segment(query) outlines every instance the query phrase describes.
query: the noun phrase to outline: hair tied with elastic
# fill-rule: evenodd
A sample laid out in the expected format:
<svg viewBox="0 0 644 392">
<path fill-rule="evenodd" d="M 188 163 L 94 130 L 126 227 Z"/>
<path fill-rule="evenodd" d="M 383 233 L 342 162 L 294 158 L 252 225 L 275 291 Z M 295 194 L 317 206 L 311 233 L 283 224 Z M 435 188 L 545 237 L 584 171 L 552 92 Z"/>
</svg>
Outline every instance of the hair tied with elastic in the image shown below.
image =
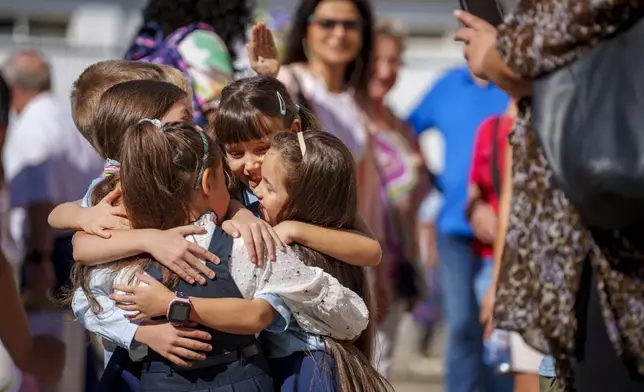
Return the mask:
<svg viewBox="0 0 644 392">
<path fill-rule="evenodd" d="M 276 92 L 277 96 L 279 105 L 279 109 L 282 116 L 285 116 L 286 114 L 286 107 L 285 102 L 280 92 L 278 91 Z"/>
<path fill-rule="evenodd" d="M 120 163 L 117 161 L 109 158 L 105 160 L 104 164 L 103 177 L 105 178 L 113 175 L 119 172 L 120 170 Z"/>
<path fill-rule="evenodd" d="M 304 132 L 300 131 L 298 133 L 297 131 L 297 136 L 300 148 L 302 155 L 302 157 L 305 157 L 306 151 L 306 146 L 303 133 Z"/>
<path fill-rule="evenodd" d="M 141 119 L 138 123 L 139 125 L 145 123 L 149 123 L 161 130 L 162 128 L 162 124 L 160 120 L 158 119 L 153 119 L 143 118 L 145 119 Z"/>
</svg>

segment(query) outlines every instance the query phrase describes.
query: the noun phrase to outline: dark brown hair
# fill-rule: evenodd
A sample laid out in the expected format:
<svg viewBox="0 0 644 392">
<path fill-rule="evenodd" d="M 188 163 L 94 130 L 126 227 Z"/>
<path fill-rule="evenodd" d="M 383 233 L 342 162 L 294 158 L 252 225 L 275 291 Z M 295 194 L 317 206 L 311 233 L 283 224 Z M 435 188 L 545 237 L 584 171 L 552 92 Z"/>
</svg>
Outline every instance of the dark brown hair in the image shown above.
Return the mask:
<svg viewBox="0 0 644 392">
<path fill-rule="evenodd" d="M 319 124 L 316 118 L 309 112 L 304 109 L 299 109 L 292 99 L 284 84 L 272 77 L 257 76 L 242 79 L 230 84 L 223 89 L 219 106 L 210 129 L 213 136 L 220 145 L 253 141 L 271 136 L 277 132 L 289 129 L 294 120 L 298 118 L 302 121 L 302 129 L 312 128 L 319 129 Z M 268 119 L 282 119 L 282 129 L 275 129 Z M 283 106 L 281 106 L 279 97 L 282 98 Z"/>
<path fill-rule="evenodd" d="M 168 123 L 160 128 L 148 122 L 142 122 L 129 130 L 126 134 L 123 143 L 121 181 L 124 203 L 132 229 L 143 229 L 150 228 L 164 230 L 187 224 L 191 220 L 189 203 L 200 183 L 204 170 L 218 168 L 222 160 L 221 152 L 212 140 L 201 130 L 191 123 L 181 122 Z M 163 266 L 163 283 L 173 287 L 179 281 L 179 277 Z M 148 255 L 137 259 L 142 268 L 151 260 Z M 217 175 L 214 170 L 211 175 Z"/>
<path fill-rule="evenodd" d="M 117 84 L 129 81 L 144 80 L 165 81 L 174 84 L 187 93 L 191 93 L 190 86 L 186 79 L 176 72 L 171 71 L 166 67 L 149 63 L 120 60 L 105 60 L 92 65 L 83 71 L 73 84 L 70 97 L 73 121 L 80 132 L 103 158 L 116 158 L 105 154 L 101 145 L 96 143 L 93 135 L 100 111 L 99 103 L 104 92 Z"/>
<path fill-rule="evenodd" d="M 276 133 L 290 128 L 294 120 L 299 118 L 303 129 L 322 129 L 315 116 L 309 111 L 303 108 L 299 108 L 293 101 L 284 84 L 272 77 L 257 76 L 241 79 L 223 88 L 219 106 L 209 128 L 209 134 L 216 140 L 223 152 L 227 144 L 247 142 L 269 138 Z M 241 189 L 241 185 L 236 177 L 227 170 L 228 180 L 232 194 L 238 194 Z M 282 129 L 276 129 L 270 119 L 282 119 Z M 281 107 L 280 98 L 283 104 Z"/>
<path fill-rule="evenodd" d="M 273 138 L 271 149 L 276 150 L 282 160 L 288 174 L 284 185 L 289 196 L 278 216 L 276 221 L 295 220 L 305 222 L 318 226 L 343 229 L 352 229 L 357 218 L 357 174 L 353 156 L 347 147 L 336 137 L 326 132 L 307 132 L 303 134 L 307 152 L 303 156 L 297 135 L 291 132 L 281 132 Z M 376 371 L 371 362 L 373 355 L 375 328 L 371 320 L 367 328 L 355 342 L 341 342 L 328 337 L 323 338 L 334 358 L 339 381 L 338 390 L 345 392 L 379 392 L 393 390 L 390 384 Z M 321 268 L 336 278 L 346 287 L 358 294 L 368 306 L 371 314 L 374 314 L 369 285 L 364 268 L 344 263 L 307 247 L 295 244 L 293 248 L 306 264 Z"/>
</svg>

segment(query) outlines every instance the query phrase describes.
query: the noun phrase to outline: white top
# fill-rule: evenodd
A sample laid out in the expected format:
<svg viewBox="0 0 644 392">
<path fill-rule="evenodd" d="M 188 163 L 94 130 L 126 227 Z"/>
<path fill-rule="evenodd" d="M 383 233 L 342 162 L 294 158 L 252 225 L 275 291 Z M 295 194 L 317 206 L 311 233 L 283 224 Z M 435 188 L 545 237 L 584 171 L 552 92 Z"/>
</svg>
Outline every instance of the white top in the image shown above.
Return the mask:
<svg viewBox="0 0 644 392">
<path fill-rule="evenodd" d="M 324 81 L 314 76 L 302 66 L 281 66 L 278 78 L 287 88 L 291 96 L 295 98 L 298 92 L 298 85 L 293 76 L 297 77 L 304 96 L 312 106 L 312 109 L 326 131 L 339 138 L 351 151 L 356 161 L 359 162 L 364 157 L 367 141 L 367 134 L 360 110 L 357 105 L 353 93 L 349 91 L 334 93 L 329 91 Z"/>
<path fill-rule="evenodd" d="M 87 184 L 102 171 L 102 161 L 93 149 L 77 130 L 72 122 L 70 106 L 62 104 L 51 94 L 47 92 L 34 97 L 19 115 L 10 124 L 3 153 L 3 160 L 6 179 L 9 187 L 12 210 L 11 225 L 11 235 L 16 242 L 18 252 L 22 252 L 22 241 L 29 228 L 25 226 L 25 207 L 30 204 L 42 202 L 50 202 L 54 204 L 80 199 L 85 192 Z M 11 258 L 21 256 L 11 254 Z"/>
<path fill-rule="evenodd" d="M 351 340 L 360 334 L 368 326 L 369 314 L 366 304 L 357 294 L 341 285 L 337 279 L 315 267 L 306 266 L 290 248 L 285 253 L 277 252 L 277 259 L 273 263 L 267 260 L 261 268 L 250 261 L 242 238 L 236 238 L 233 243 L 229 265 L 230 272 L 244 299 L 250 300 L 267 295 L 279 295 L 290 310 L 297 323 L 306 331 L 314 334 L 330 336 L 340 340 Z M 120 346 L 131 349 L 135 332 L 138 324 L 131 322 L 126 318 L 129 313 L 117 308 L 109 296 L 112 292 L 113 282 L 126 283 L 135 271 L 131 269 L 123 269 L 115 279 L 105 268 L 97 268 L 92 271 L 91 289 L 102 307 L 103 312 L 97 315 L 92 312 L 87 298 L 81 289 L 77 289 L 73 296 L 72 307 L 75 315 L 83 327 Z M 187 239 L 208 249 L 215 227 L 214 214 L 206 214 L 194 224 L 206 227 L 206 234 L 188 236 Z M 138 347 L 130 353 L 133 360 L 140 360 L 148 351 Z"/>
</svg>

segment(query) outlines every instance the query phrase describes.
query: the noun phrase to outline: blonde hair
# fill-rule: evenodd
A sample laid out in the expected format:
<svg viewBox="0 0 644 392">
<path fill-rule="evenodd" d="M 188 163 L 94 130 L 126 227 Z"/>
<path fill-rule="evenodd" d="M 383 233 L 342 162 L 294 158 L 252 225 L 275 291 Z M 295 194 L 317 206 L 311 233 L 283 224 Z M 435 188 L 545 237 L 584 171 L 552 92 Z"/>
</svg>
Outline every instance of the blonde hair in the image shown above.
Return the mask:
<svg viewBox="0 0 644 392">
<path fill-rule="evenodd" d="M 404 52 L 405 48 L 405 41 L 408 36 L 408 31 L 400 21 L 388 19 L 381 19 L 377 21 L 374 29 L 376 37 L 383 35 L 392 38 L 396 43 L 399 49 L 400 53 Z"/>
<path fill-rule="evenodd" d="M 107 158 L 103 147 L 97 144 L 94 137 L 99 103 L 104 92 L 117 84 L 133 80 L 146 80 L 165 81 L 174 85 L 185 91 L 188 96 L 192 96 L 192 89 L 186 78 L 177 70 L 171 67 L 149 63 L 120 60 L 109 60 L 96 63 L 84 70 L 72 86 L 70 99 L 71 103 L 73 120 L 80 133 L 89 141 L 92 146 L 103 158 Z"/>
</svg>

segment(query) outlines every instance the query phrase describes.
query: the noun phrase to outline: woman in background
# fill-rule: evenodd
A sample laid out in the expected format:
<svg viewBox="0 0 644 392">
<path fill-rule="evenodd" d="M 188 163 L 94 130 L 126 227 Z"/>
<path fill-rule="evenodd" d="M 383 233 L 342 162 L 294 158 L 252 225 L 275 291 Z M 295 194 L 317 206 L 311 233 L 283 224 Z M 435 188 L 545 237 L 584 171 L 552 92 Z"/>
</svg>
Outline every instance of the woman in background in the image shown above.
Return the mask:
<svg viewBox="0 0 644 392">
<path fill-rule="evenodd" d="M 392 22 L 383 21 L 376 23 L 372 74 L 368 89 L 365 93 L 359 94 L 361 107 L 369 120 L 367 128 L 371 138 L 377 167 L 387 196 L 383 204 L 385 217 L 385 241 L 383 245 L 386 268 L 379 268 L 376 277 L 376 291 L 379 328 L 377 336 L 376 357 L 376 367 L 385 378 L 389 375 L 398 327 L 402 316 L 420 296 L 420 290 L 414 284 L 423 278 L 409 274 L 419 270 L 412 265 L 418 260 L 417 244 L 416 217 L 418 207 L 427 192 L 427 176 L 416 137 L 409 124 L 397 117 L 385 103 L 385 98 L 396 83 L 404 49 L 404 36 L 400 28 Z"/>
<path fill-rule="evenodd" d="M 368 92 L 373 45 L 373 18 L 371 5 L 368 0 L 301 0 L 293 18 L 284 60 L 278 78 L 284 83 L 295 102 L 313 112 L 319 120 L 324 130 L 338 137 L 351 151 L 358 169 L 359 214 L 379 241 L 384 244 L 384 212 L 383 208 L 384 194 L 371 145 L 372 141 L 368 131 L 368 119 L 356 100 L 357 94 Z M 379 266 L 384 269 L 386 260 Z M 377 270 L 373 275 L 380 275 Z"/>
</svg>

